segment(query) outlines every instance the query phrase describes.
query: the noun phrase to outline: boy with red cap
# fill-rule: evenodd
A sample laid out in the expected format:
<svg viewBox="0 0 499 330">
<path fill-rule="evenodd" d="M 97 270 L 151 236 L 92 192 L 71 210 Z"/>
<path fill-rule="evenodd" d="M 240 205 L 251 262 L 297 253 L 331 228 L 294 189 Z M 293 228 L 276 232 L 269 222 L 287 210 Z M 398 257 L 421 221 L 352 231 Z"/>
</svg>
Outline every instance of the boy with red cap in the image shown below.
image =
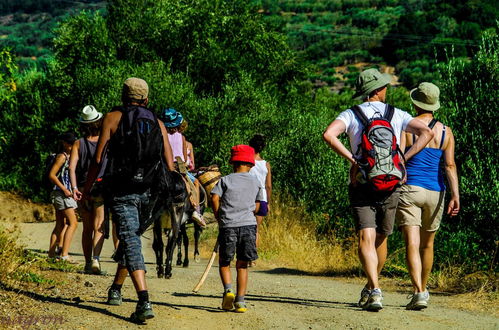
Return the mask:
<svg viewBox="0 0 499 330">
<path fill-rule="evenodd" d="M 224 289 L 222 309 L 227 310 L 234 310 L 239 313 L 246 312 L 247 308 L 244 299 L 246 291 L 248 278 L 248 263 L 258 258 L 256 246 L 256 232 L 257 224 L 255 214 L 259 208 L 259 202 L 263 197 L 263 188 L 257 179 L 248 172 L 255 164 L 255 156 L 254 149 L 247 145 L 237 145 L 231 148 L 230 162 L 233 166 L 233 173 L 221 178 L 211 192 L 213 210 L 219 225 L 219 233 L 218 237 L 219 247 L 219 270 Z M 237 250 L 236 268 L 237 272 L 237 296 L 232 289 L 232 282 L 230 264 Z"/>
</svg>

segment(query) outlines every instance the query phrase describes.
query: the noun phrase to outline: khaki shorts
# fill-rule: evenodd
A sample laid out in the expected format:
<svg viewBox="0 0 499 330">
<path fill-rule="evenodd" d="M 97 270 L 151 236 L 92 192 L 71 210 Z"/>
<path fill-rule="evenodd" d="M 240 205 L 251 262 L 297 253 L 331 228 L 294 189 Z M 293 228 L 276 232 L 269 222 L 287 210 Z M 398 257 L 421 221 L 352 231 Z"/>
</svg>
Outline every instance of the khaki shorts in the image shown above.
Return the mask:
<svg viewBox="0 0 499 330">
<path fill-rule="evenodd" d="M 392 192 L 374 192 L 368 185 L 360 185 L 356 187 L 349 185 L 349 197 L 354 219 L 356 223 L 356 229 L 360 230 L 368 228 L 375 228 L 376 232 L 387 236 L 392 233 L 395 220 L 395 215 L 399 198 L 399 187 Z"/>
<path fill-rule="evenodd" d="M 401 189 L 400 197 L 396 217 L 397 226 L 419 226 L 426 231 L 435 231 L 439 229 L 443 213 L 444 207 L 445 191 L 433 191 L 418 186 L 410 185 L 404 185 Z"/>
<path fill-rule="evenodd" d="M 53 190 L 50 195 L 52 203 L 57 211 L 65 210 L 66 209 L 71 208 L 75 209 L 77 208 L 77 204 L 75 200 L 71 197 L 66 197 L 63 192 L 58 190 Z"/>
</svg>

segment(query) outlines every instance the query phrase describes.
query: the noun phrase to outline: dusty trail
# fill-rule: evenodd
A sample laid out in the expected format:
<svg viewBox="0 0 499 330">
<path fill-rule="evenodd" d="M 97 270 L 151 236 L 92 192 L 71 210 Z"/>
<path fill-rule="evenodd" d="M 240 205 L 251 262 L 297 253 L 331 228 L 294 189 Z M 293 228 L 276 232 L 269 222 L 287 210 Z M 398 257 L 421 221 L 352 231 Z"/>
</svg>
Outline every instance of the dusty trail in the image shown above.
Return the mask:
<svg viewBox="0 0 499 330">
<path fill-rule="evenodd" d="M 221 301 L 221 286 L 215 264 L 199 294 L 190 292 L 204 270 L 207 260 L 196 263 L 192 260 L 189 268 L 174 267 L 173 279 L 157 279 L 155 275 L 154 254 L 152 248 L 152 234 L 149 230 L 143 240 L 146 263 L 149 271 L 147 279 L 156 317 L 147 323 L 147 328 L 218 329 L 321 329 L 326 328 L 373 329 L 499 329 L 499 318 L 445 307 L 451 296 L 432 294 L 429 309 L 420 312 L 406 311 L 403 306 L 407 303 L 406 295 L 395 292 L 385 292 L 384 309 L 377 313 L 364 312 L 355 306 L 361 286 L 330 277 L 292 275 L 291 271 L 281 268 L 264 270 L 257 267 L 251 270 L 249 290 L 247 297 L 249 311 L 243 315 L 223 311 L 219 308 Z M 109 257 L 112 253 L 111 242 L 107 240 L 102 254 L 103 258 L 102 267 L 111 275 L 99 276 L 71 273 L 67 274 L 66 284 L 72 288 L 62 291 L 55 287 L 45 294 L 37 295 L 15 311 L 3 309 L 4 315 L 52 315 L 62 317 L 64 321 L 62 325 L 45 325 L 30 327 L 80 329 L 117 329 L 138 327 L 127 320 L 137 303 L 131 280 L 126 280 L 123 292 L 125 300 L 122 306 L 109 306 L 105 304 L 107 288 L 111 283 L 115 265 Z M 19 241 L 29 249 L 46 251 L 53 223 L 19 223 L 20 234 Z M 83 262 L 80 243 L 81 227 L 80 222 L 71 251 L 76 260 Z"/>
</svg>

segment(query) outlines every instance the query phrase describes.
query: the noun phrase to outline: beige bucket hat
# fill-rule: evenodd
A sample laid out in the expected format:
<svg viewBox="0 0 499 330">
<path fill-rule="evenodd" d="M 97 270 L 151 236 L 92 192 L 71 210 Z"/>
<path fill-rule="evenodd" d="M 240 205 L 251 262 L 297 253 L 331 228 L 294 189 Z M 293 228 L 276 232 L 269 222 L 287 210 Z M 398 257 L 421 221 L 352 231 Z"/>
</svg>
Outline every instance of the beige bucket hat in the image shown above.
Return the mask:
<svg viewBox="0 0 499 330">
<path fill-rule="evenodd" d="M 427 82 L 421 82 L 417 88 L 413 89 L 410 93 L 410 97 L 414 105 L 424 110 L 429 111 L 436 111 L 440 106 L 439 97 L 440 93 L 439 88 L 435 85 L 431 83 Z"/>
</svg>

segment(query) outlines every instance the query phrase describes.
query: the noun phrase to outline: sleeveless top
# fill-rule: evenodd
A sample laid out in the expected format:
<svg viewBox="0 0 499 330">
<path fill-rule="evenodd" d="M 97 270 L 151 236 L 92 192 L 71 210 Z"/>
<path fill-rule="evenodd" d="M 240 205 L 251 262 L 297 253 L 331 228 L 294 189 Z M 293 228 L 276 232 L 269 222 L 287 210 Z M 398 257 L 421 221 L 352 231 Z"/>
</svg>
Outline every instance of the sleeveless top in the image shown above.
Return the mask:
<svg viewBox="0 0 499 330">
<path fill-rule="evenodd" d="M 79 158 L 78 162 L 78 166 L 81 170 L 77 172 L 77 178 L 78 186 L 82 186 L 85 184 L 90 164 L 96 152 L 97 142 L 92 142 L 85 138 L 79 138 L 79 147 L 78 154 Z M 103 155 L 102 164 L 100 171 L 97 178 L 102 178 L 105 172 L 107 163 L 107 154 Z"/>
<path fill-rule="evenodd" d="M 266 179 L 268 172 L 267 165 L 266 167 L 267 162 L 264 160 L 256 160 L 255 162 L 255 166 L 252 167 L 249 173 L 253 176 L 257 178 L 262 188 L 264 198 L 260 201 L 264 201 L 267 202 L 267 196 L 265 186 Z"/>
<path fill-rule="evenodd" d="M 71 185 L 69 173 L 69 157 L 65 152 L 61 153 L 65 156 L 65 161 L 64 163 L 59 170 L 58 174 L 56 175 L 57 177 L 66 188 L 71 191 Z M 53 190 L 62 191 L 58 186 L 54 184 Z"/>
<path fill-rule="evenodd" d="M 445 139 L 446 127 L 443 126 L 442 136 L 439 148 L 425 148 L 411 158 L 406 164 L 407 176 L 407 180 L 406 184 L 418 186 L 433 191 L 445 191 L 444 176 L 443 170 L 440 165 L 443 157 L 443 152 L 442 147 Z M 406 148 L 407 151 L 410 148 Z M 413 138 L 415 140 L 414 135 Z"/>
<path fill-rule="evenodd" d="M 168 138 L 172 150 L 174 163 L 176 161 L 176 157 L 179 157 L 185 162 L 183 151 L 183 137 L 181 133 L 180 132 L 176 132 L 172 134 L 168 134 Z"/>
</svg>

